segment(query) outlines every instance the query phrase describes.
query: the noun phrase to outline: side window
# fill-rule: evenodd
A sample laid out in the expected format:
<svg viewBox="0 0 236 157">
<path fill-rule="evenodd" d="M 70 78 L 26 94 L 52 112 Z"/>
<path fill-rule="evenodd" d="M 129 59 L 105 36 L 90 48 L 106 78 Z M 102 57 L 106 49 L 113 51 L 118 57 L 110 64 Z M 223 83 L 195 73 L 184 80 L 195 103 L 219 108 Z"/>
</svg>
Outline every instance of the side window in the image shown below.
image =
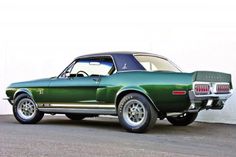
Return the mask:
<svg viewBox="0 0 236 157">
<path fill-rule="evenodd" d="M 148 71 L 153 71 L 157 70 L 157 68 L 153 63 L 149 62 L 140 62 L 143 67 Z"/>
<path fill-rule="evenodd" d="M 115 71 L 115 67 L 113 63 L 113 61 L 111 57 L 94 57 L 92 58 L 84 58 L 77 60 L 71 68 L 70 71 L 70 77 L 88 77 L 88 76 L 109 75 L 113 74 Z"/>
<path fill-rule="evenodd" d="M 139 55 L 135 56 L 135 57 L 144 68 L 148 71 L 167 71 L 180 72 L 180 70 L 172 63 L 166 59 L 154 56 L 140 55 Z"/>
</svg>

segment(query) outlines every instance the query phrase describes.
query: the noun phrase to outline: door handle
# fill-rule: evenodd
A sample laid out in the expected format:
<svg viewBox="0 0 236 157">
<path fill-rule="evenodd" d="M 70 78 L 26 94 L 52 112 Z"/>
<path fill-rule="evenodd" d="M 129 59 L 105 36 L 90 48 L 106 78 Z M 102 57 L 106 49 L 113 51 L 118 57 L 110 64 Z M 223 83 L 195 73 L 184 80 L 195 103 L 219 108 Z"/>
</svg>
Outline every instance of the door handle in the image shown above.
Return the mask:
<svg viewBox="0 0 236 157">
<path fill-rule="evenodd" d="M 100 82 L 100 78 L 93 78 L 93 82 L 94 80 L 97 84 L 98 83 Z"/>
</svg>

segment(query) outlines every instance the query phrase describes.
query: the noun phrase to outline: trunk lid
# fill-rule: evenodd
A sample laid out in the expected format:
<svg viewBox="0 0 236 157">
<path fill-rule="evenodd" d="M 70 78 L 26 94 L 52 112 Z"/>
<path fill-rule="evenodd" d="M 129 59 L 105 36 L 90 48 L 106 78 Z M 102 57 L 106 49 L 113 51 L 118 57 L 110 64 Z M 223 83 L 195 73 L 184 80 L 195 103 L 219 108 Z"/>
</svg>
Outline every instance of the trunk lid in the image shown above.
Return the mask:
<svg viewBox="0 0 236 157">
<path fill-rule="evenodd" d="M 193 72 L 193 81 L 204 82 L 225 82 L 229 83 L 231 88 L 232 88 L 231 75 L 226 73 L 219 72 L 207 71 L 195 71 L 197 72 Z"/>
</svg>

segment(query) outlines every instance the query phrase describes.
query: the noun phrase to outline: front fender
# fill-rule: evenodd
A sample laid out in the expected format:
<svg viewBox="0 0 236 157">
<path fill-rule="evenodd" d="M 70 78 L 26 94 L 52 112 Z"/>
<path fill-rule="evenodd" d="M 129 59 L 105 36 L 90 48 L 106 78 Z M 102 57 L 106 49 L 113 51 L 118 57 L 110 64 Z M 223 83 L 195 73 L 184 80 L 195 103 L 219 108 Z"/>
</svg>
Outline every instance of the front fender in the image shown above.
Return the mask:
<svg viewBox="0 0 236 157">
<path fill-rule="evenodd" d="M 17 89 L 17 90 L 14 94 L 13 99 L 14 101 L 16 97 L 20 94 L 24 93 L 28 94 L 32 99 L 33 97 L 33 93 L 32 95 L 31 91 L 26 88 L 19 88 L 21 89 Z"/>
</svg>

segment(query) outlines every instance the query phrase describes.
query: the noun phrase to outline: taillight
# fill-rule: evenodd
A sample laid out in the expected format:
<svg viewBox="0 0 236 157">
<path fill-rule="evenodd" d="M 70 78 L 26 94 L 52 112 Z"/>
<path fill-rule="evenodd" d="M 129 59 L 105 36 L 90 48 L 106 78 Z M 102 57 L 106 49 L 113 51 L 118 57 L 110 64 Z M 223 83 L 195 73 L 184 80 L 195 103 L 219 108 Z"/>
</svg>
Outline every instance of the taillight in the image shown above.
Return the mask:
<svg viewBox="0 0 236 157">
<path fill-rule="evenodd" d="M 216 87 L 216 93 L 229 93 L 230 92 L 230 88 L 229 84 L 217 84 Z"/>
<path fill-rule="evenodd" d="M 198 83 L 200 84 L 195 84 L 194 87 L 195 94 L 200 95 L 209 94 L 210 92 L 210 85 L 208 84 L 204 84 Z"/>
</svg>

